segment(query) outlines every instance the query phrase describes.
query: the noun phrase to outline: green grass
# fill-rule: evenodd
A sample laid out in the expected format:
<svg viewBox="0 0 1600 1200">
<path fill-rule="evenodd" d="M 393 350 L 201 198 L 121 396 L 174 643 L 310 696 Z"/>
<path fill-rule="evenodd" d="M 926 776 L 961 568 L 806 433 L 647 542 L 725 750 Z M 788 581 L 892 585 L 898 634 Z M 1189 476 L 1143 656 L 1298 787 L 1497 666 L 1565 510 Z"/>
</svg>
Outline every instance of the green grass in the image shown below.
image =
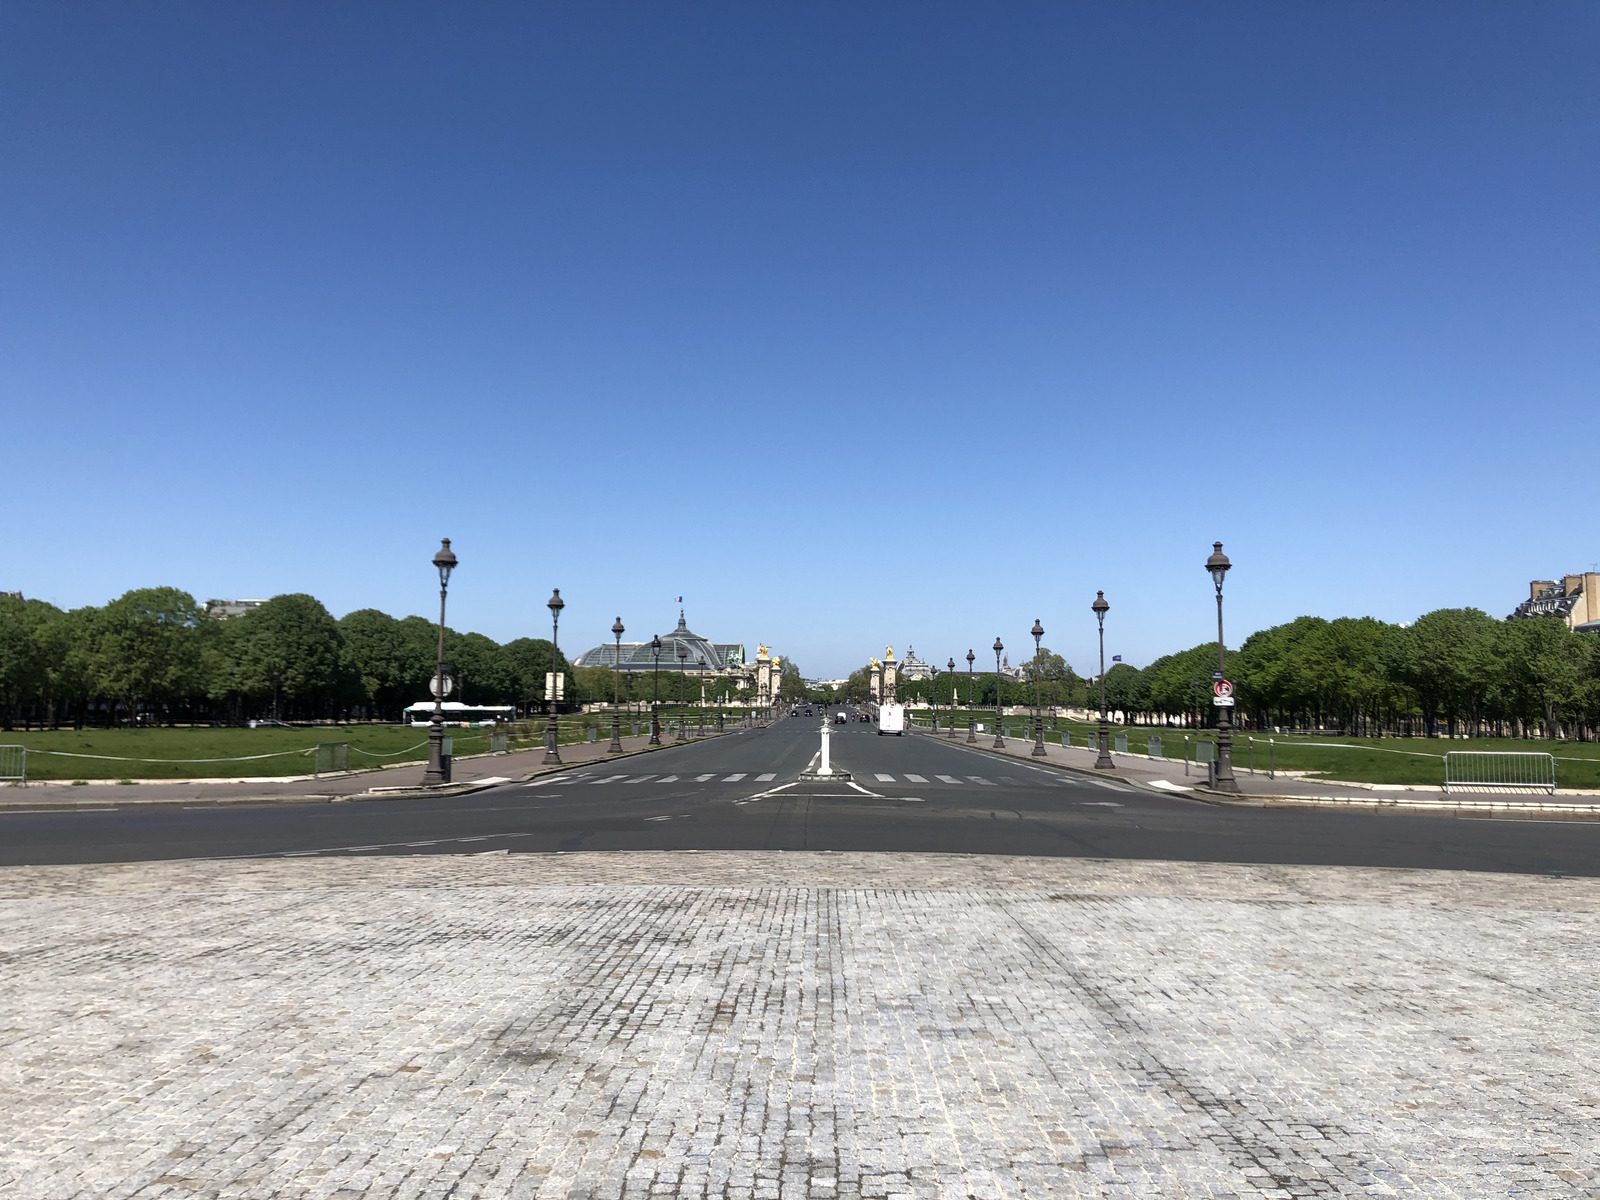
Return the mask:
<svg viewBox="0 0 1600 1200">
<path fill-rule="evenodd" d="M 348 742 L 351 768 L 425 759 L 426 731 L 392 724 L 311 728 L 181 728 L 23 732 L 0 733 L 0 744 L 27 746 L 27 773 L 30 780 L 168 779 L 302 775 L 313 773 L 313 749 L 318 742 Z M 453 730 L 457 754 L 487 750 L 486 730 Z M 178 761 L 211 759 L 237 761 Z"/>
<path fill-rule="evenodd" d="M 1538 740 L 1385 738 L 1381 740 L 1234 731 L 1234 770 L 1247 773 L 1253 758 L 1257 774 L 1267 774 L 1269 762 L 1279 770 L 1310 772 L 1317 777 L 1357 782 L 1442 785 L 1444 777 L 1443 755 L 1449 751 L 1546 752 L 1555 756 L 1557 788 L 1600 789 L 1600 744 Z M 1127 733 L 1129 752 L 1144 753 L 1151 734 L 1162 737 L 1164 758 L 1182 761 L 1185 735 L 1189 736 L 1191 758 L 1196 740 L 1215 741 L 1215 731 L 1112 725 L 1112 734 Z M 1098 728 L 1094 723 L 1046 719 L 1048 740 L 1057 744 L 1060 729 L 1071 729 L 1073 745 L 1085 746 L 1085 736 Z M 1012 715 L 1005 720 L 1019 736 L 1031 736 L 1031 724 L 1026 716 Z M 975 720 L 992 730 L 994 713 L 974 712 Z M 966 729 L 966 712 L 956 712 L 957 728 Z M 950 715 L 946 711 L 940 715 L 942 728 Z"/>
</svg>

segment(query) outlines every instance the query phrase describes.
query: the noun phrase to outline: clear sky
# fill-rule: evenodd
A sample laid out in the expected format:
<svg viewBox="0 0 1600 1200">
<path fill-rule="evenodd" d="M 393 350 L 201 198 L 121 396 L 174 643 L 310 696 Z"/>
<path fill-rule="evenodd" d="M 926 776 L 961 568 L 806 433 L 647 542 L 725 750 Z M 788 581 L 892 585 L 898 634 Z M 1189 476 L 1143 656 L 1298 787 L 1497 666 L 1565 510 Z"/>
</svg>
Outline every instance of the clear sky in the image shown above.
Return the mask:
<svg viewBox="0 0 1600 1200">
<path fill-rule="evenodd" d="M 1138 663 L 1215 635 L 1205 557 L 1220 538 L 1237 565 L 1229 581 L 1230 639 L 1304 613 L 1407 619 L 1441 605 L 1509 612 L 1531 579 L 1589 569 L 1600 549 L 1600 4 L 1057 4 L 66 4 L 17 1 L 0 8 L 0 394 L 6 537 L 0 585 L 66 606 L 101 603 L 131 587 L 172 583 L 203 599 L 310 591 L 332 609 L 432 613 L 438 537 L 455 539 L 451 625 L 503 639 L 549 631 L 544 600 L 562 587 L 564 648 L 597 644 L 620 613 L 632 637 L 671 628 L 679 593 L 702 635 L 771 645 L 813 675 L 843 674 L 890 643 L 939 662 L 1002 639 L 1018 650 L 1037 616 L 1051 647 L 1091 669 L 1095 589 L 1111 601 L 1107 650 Z"/>
</svg>

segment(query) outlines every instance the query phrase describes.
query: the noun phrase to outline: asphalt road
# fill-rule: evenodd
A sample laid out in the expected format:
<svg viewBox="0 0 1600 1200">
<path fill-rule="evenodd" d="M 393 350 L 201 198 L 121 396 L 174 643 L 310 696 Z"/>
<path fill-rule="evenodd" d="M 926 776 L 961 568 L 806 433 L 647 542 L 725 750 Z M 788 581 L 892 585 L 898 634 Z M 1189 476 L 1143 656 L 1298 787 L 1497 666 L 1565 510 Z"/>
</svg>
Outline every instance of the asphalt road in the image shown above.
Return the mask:
<svg viewBox="0 0 1600 1200">
<path fill-rule="evenodd" d="M 0 865 L 138 861 L 176 858 L 611 850 L 754 849 L 940 852 L 1434 868 L 1600 876 L 1600 824 L 1215 806 L 1182 797 L 1154 795 L 1117 782 L 1000 757 L 928 735 L 879 738 L 866 724 L 835 728 L 832 760 L 855 774 L 852 783 L 798 781 L 818 747 L 817 719 L 790 718 L 773 725 L 462 796 L 332 804 L 128 808 L 93 811 L 0 813 Z"/>
</svg>

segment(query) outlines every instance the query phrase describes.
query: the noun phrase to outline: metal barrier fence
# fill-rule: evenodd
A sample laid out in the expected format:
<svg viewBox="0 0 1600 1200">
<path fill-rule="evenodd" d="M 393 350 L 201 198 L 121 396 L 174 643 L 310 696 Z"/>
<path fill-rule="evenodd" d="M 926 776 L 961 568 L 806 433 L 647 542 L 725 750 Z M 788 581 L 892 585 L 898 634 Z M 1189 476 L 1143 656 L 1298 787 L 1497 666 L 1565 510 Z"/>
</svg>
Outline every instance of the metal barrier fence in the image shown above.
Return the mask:
<svg viewBox="0 0 1600 1200">
<path fill-rule="evenodd" d="M 1147 752 L 1149 757 L 1158 759 L 1163 757 L 1163 745 L 1161 735 L 1149 735 L 1147 745 Z"/>
<path fill-rule="evenodd" d="M 1450 751 L 1445 754 L 1445 778 L 1444 791 L 1447 795 L 1454 789 L 1538 790 L 1554 795 L 1556 791 L 1555 762 L 1552 754 L 1540 752 Z"/>
<path fill-rule="evenodd" d="M 323 773 L 348 770 L 348 760 L 349 746 L 347 742 L 326 742 L 317 744 L 315 751 L 315 773 L 319 775 Z"/>
<path fill-rule="evenodd" d="M 508 734 L 504 732 L 491 732 L 489 736 L 490 753 L 497 754 L 508 752 Z"/>
<path fill-rule="evenodd" d="M 19 745 L 2 745 L 0 749 L 0 782 L 26 783 L 26 747 Z"/>
</svg>

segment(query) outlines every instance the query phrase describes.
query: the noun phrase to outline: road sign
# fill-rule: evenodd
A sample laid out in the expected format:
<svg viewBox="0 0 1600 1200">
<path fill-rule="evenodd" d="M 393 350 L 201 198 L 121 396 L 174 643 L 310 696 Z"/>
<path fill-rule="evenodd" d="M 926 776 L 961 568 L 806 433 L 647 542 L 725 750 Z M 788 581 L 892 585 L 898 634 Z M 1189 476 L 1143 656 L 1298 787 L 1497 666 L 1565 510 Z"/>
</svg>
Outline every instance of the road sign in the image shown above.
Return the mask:
<svg viewBox="0 0 1600 1200">
<path fill-rule="evenodd" d="M 1234 707 L 1235 703 L 1234 698 L 1230 696 L 1219 696 L 1213 698 L 1213 706 L 1220 707 Z"/>
<path fill-rule="evenodd" d="M 1224 679 L 1218 679 L 1214 684 L 1214 692 L 1217 697 L 1222 698 L 1231 698 L 1233 694 L 1234 688 L 1232 683 Z"/>
<path fill-rule="evenodd" d="M 1221 670 L 1214 670 L 1212 673 L 1212 677 L 1214 681 L 1222 681 L 1225 677 Z"/>
<path fill-rule="evenodd" d="M 564 673 L 554 673 L 546 672 L 545 701 L 560 701 L 564 699 Z"/>
<path fill-rule="evenodd" d="M 436 697 L 448 696 L 453 689 L 453 679 L 448 675 L 443 676 L 443 690 L 441 696 L 440 685 L 440 677 L 436 675 L 430 679 L 430 692 Z"/>
</svg>

